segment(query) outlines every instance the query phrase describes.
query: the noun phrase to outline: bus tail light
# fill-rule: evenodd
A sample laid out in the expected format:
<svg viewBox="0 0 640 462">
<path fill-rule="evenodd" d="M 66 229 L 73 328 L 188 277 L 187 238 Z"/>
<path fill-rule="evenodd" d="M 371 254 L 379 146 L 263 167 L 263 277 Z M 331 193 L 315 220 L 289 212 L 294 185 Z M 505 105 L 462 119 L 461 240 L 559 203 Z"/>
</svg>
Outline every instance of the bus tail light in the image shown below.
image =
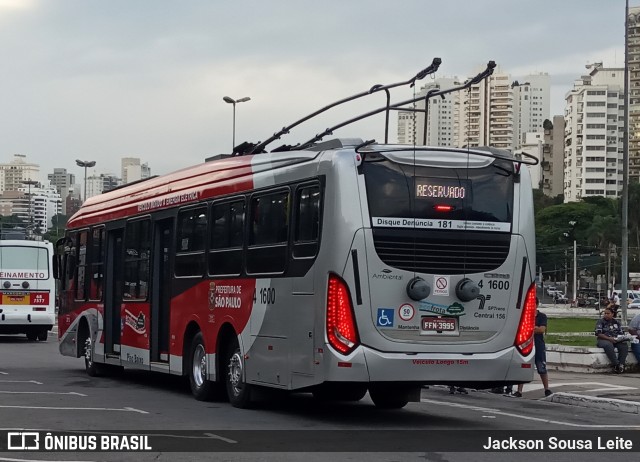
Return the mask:
<svg viewBox="0 0 640 462">
<path fill-rule="evenodd" d="M 328 340 L 331 346 L 341 353 L 346 355 L 352 352 L 358 344 L 358 336 L 352 304 L 349 290 L 345 282 L 341 278 L 334 274 L 330 274 L 328 284 L 326 323 L 326 328 Z"/>
<path fill-rule="evenodd" d="M 527 356 L 533 350 L 534 344 L 533 337 L 535 325 L 535 319 L 537 307 L 536 298 L 536 287 L 534 282 L 528 290 L 525 298 L 520 321 L 517 332 L 515 341 L 515 345 L 518 350 L 523 356 Z"/>
</svg>

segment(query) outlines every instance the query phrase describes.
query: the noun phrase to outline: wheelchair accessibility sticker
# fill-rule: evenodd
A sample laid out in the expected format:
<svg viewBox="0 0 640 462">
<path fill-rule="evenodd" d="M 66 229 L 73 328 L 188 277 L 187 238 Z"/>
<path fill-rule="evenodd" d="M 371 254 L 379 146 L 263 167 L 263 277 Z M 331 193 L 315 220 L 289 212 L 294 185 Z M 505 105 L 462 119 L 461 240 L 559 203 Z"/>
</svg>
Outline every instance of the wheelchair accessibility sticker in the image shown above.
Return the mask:
<svg viewBox="0 0 640 462">
<path fill-rule="evenodd" d="M 391 308 L 378 308 L 376 324 L 379 327 L 393 327 L 394 323 L 394 317 L 395 309 Z"/>
</svg>

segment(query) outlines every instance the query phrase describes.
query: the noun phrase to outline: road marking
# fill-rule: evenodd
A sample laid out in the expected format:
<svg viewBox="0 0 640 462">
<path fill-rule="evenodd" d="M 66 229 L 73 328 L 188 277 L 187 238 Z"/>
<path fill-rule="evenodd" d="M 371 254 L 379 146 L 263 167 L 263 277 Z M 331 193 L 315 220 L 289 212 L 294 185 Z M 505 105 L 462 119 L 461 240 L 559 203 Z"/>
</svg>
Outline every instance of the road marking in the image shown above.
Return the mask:
<svg viewBox="0 0 640 462">
<path fill-rule="evenodd" d="M 239 442 L 235 440 L 234 440 L 211 433 L 205 433 L 203 434 L 214 439 L 220 440 L 228 443 L 235 444 Z"/>
<path fill-rule="evenodd" d="M 604 425 L 600 423 L 596 424 L 582 424 L 560 421 L 529 416 L 524 416 L 519 414 L 515 414 L 495 409 L 444 401 L 437 400 L 433 400 L 422 398 L 420 403 L 429 403 L 427 404 L 446 406 L 460 408 L 492 414 L 539 422 L 582 428 L 596 428 L 600 429 L 607 428 L 616 429 L 614 428 L 636 429 L 640 429 L 640 425 Z"/>
<path fill-rule="evenodd" d="M 44 383 L 40 382 L 33 380 L 24 381 L 18 380 L 0 380 L 0 383 L 31 383 L 41 385 Z"/>
<path fill-rule="evenodd" d="M 3 375 L 9 375 L 8 372 L 0 371 L 0 374 Z"/>
<path fill-rule="evenodd" d="M 99 411 L 115 411 L 132 412 L 136 412 L 144 414 L 148 414 L 148 412 L 141 410 L 129 407 L 121 408 L 95 408 L 73 407 L 61 407 L 27 406 L 22 406 L 0 405 L 0 408 L 32 409 L 53 410 L 76 410 Z"/>
<path fill-rule="evenodd" d="M 63 395 L 73 395 L 86 397 L 88 395 L 76 392 L 52 392 L 30 391 L 0 391 L 0 394 L 40 394 Z"/>
<path fill-rule="evenodd" d="M 15 462 L 50 462 L 53 460 L 49 460 L 29 459 L 20 459 L 6 458 L 0 457 L 0 461 Z M 57 461 L 60 462 L 94 462 L 92 461 L 81 461 L 76 460 L 72 461 Z"/>
<path fill-rule="evenodd" d="M 594 386 L 601 387 L 595 389 L 575 391 L 580 393 L 602 391 L 633 390 L 638 388 L 636 387 L 632 387 L 612 384 L 608 384 L 599 382 L 573 382 L 571 383 L 554 383 L 552 388 L 557 388 L 567 386 Z M 544 386 L 541 384 L 525 384 L 524 388 L 524 392 L 540 390 L 544 389 Z"/>
</svg>

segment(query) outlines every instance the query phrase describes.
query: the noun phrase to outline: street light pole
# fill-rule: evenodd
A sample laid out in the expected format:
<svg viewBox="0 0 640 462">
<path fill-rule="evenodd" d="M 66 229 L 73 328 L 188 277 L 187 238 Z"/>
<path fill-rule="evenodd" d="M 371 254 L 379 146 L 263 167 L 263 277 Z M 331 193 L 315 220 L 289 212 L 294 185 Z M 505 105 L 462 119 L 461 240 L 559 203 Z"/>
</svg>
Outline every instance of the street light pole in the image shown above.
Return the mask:
<svg viewBox="0 0 640 462">
<path fill-rule="evenodd" d="M 39 184 L 39 182 L 34 180 L 26 180 L 22 181 L 22 183 L 28 186 L 28 212 L 29 220 L 30 232 L 33 232 L 33 222 L 32 203 L 31 192 L 30 192 L 32 184 L 34 186 L 35 186 Z"/>
<path fill-rule="evenodd" d="M 96 165 L 96 161 L 84 161 L 77 159 L 76 162 L 77 165 L 84 168 L 84 199 L 82 202 L 86 201 L 87 189 L 87 168 L 92 167 Z"/>
<path fill-rule="evenodd" d="M 252 98 L 248 97 L 245 97 L 234 100 L 234 99 L 224 95 L 223 100 L 225 102 L 233 105 L 233 114 L 232 137 L 232 154 L 235 147 L 235 135 L 236 115 L 236 104 L 239 103 L 248 101 Z"/>
</svg>

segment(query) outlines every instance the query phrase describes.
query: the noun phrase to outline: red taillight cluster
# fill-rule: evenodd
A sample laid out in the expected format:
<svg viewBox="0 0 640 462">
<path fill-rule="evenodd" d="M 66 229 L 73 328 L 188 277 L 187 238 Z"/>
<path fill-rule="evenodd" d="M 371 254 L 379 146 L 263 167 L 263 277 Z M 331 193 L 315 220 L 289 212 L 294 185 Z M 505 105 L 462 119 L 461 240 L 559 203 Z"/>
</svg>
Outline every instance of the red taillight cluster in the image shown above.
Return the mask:
<svg viewBox="0 0 640 462">
<path fill-rule="evenodd" d="M 533 337 L 535 325 L 535 319 L 537 307 L 536 298 L 536 287 L 534 282 L 528 290 L 525 298 L 520 321 L 515 341 L 515 346 L 524 357 L 530 354 L 534 346 Z"/>
<path fill-rule="evenodd" d="M 334 274 L 330 274 L 328 284 L 326 324 L 326 328 L 328 340 L 331 346 L 342 354 L 348 354 L 354 350 L 358 343 L 358 335 L 350 296 L 348 288 L 346 284 L 341 278 Z"/>
</svg>

